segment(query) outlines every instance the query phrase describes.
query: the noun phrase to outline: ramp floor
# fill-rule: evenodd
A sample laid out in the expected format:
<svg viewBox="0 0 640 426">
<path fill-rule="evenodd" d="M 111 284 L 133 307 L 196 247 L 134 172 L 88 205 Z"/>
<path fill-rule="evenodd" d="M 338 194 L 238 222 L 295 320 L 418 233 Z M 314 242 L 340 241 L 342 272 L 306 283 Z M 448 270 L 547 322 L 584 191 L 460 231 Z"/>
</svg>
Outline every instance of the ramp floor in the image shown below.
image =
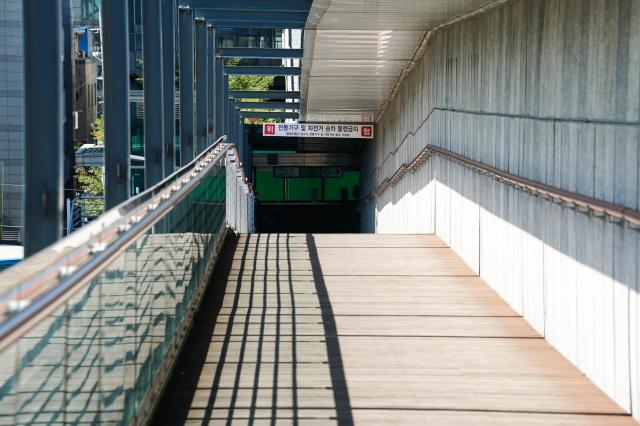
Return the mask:
<svg viewBox="0 0 640 426">
<path fill-rule="evenodd" d="M 357 424 L 512 425 L 516 424 L 607 425 L 637 424 L 547 343 L 435 236 L 256 234 L 232 239 L 226 246 L 155 420 L 156 424 Z"/>
</svg>

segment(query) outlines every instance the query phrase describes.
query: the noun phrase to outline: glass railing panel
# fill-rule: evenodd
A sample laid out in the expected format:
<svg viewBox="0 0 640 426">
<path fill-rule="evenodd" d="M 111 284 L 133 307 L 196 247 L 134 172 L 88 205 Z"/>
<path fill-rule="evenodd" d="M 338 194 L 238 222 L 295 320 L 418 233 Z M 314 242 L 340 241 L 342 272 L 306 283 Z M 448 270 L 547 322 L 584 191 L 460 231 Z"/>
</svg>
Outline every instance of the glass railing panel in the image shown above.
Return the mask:
<svg viewBox="0 0 640 426">
<path fill-rule="evenodd" d="M 64 422 L 67 381 L 65 379 L 69 363 L 67 357 L 71 354 L 68 350 L 67 327 L 68 306 L 64 304 L 50 313 L 34 327 L 22 336 L 16 343 L 18 350 L 17 365 L 12 379 L 17 381 L 15 407 L 15 416 L 16 424 L 22 425 L 43 423 L 50 424 Z M 0 405 L 4 405 L 4 401 L 0 401 Z"/>
<path fill-rule="evenodd" d="M 167 370 L 167 360 L 175 355 L 176 335 L 183 335 L 187 318 L 192 313 L 195 297 L 202 293 L 204 283 L 210 276 L 215 258 L 223 243 L 227 224 L 228 164 L 225 150 L 219 148 L 216 155 L 187 174 L 175 177 L 158 188 L 154 194 L 144 194 L 133 203 L 138 206 L 156 199 L 163 192 L 180 195 L 166 208 L 148 208 L 147 213 L 159 210 L 155 219 L 136 231 L 136 210 L 123 205 L 112 218 L 97 219 L 105 226 L 118 221 L 117 217 L 133 211 L 128 222 L 133 228 L 118 228 L 125 234 L 135 232 L 108 260 L 100 264 L 90 278 L 80 282 L 27 320 L 26 330 L 16 329 L 17 337 L 0 340 L 0 424 L 75 423 L 129 423 L 148 407 L 159 372 Z M 6 311 L 0 323 L 12 318 L 11 308 L 20 311 L 19 303 L 30 298 L 14 275 L 17 285 L 7 292 L 0 304 Z M 52 273 L 61 280 L 68 274 L 73 277 L 72 255 L 55 255 Z M 102 237 L 94 226 L 93 231 L 61 242 L 59 247 L 80 247 L 94 236 Z M 101 248 L 98 244 L 96 253 L 108 252 L 108 245 Z M 232 184 L 242 186 L 242 179 L 234 179 Z M 180 194 L 180 183 L 189 190 Z M 60 285 L 52 281 L 50 288 Z M 243 192 L 235 189 L 234 196 Z"/>
</svg>

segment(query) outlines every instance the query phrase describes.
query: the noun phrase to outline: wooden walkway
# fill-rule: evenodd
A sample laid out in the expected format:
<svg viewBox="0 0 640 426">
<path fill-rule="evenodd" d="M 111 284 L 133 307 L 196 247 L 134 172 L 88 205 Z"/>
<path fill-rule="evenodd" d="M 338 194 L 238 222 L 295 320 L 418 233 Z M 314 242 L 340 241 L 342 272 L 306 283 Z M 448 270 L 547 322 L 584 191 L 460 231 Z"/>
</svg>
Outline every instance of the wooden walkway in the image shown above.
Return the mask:
<svg viewBox="0 0 640 426">
<path fill-rule="evenodd" d="M 425 236 L 260 234 L 229 241 L 156 417 L 156 424 L 349 424 L 517 425 L 616 425 L 637 424 L 521 319 L 450 250 L 435 236 Z"/>
</svg>

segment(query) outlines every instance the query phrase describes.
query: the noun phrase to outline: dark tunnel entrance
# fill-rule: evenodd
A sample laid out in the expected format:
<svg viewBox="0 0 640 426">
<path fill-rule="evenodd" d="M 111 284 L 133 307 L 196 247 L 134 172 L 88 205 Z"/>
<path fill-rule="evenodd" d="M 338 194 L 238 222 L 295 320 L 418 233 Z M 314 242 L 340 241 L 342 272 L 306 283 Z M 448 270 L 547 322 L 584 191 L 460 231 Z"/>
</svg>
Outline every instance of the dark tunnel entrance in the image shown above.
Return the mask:
<svg viewBox="0 0 640 426">
<path fill-rule="evenodd" d="M 257 232 L 298 233 L 356 233 L 360 231 L 359 211 L 361 173 L 360 168 L 362 144 L 367 142 L 361 139 L 342 139 L 267 137 L 262 135 L 262 126 L 248 126 L 248 139 L 252 162 L 252 174 L 256 196 L 256 209 L 255 214 Z"/>
</svg>

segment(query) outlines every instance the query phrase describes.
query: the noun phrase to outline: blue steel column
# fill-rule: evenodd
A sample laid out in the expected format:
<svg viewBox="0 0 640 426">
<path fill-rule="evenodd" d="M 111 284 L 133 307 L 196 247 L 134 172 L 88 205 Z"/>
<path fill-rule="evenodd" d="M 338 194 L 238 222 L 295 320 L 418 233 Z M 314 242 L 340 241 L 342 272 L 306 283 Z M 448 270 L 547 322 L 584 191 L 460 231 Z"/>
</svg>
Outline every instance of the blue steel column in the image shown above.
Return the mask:
<svg viewBox="0 0 640 426">
<path fill-rule="evenodd" d="M 72 51 L 72 47 L 73 30 L 71 13 L 71 0 L 62 0 L 62 7 L 63 37 L 63 53 L 64 61 L 63 65 L 64 93 L 64 128 L 63 132 L 64 170 L 64 187 L 72 197 L 74 191 L 70 188 L 74 187 L 73 168 L 75 164 L 74 129 L 74 111 L 73 107 L 74 93 L 74 77 L 75 57 Z"/>
<path fill-rule="evenodd" d="M 162 180 L 164 171 L 163 156 L 164 133 L 163 120 L 163 90 L 162 67 L 162 45 L 160 4 L 158 0 L 143 0 L 142 9 L 143 35 L 144 83 L 144 141 L 145 163 L 145 187 L 150 187 Z"/>
<path fill-rule="evenodd" d="M 240 111 L 238 107 L 235 106 L 234 100 L 230 100 L 232 108 L 232 112 L 230 126 L 233 130 L 234 138 L 234 142 L 238 148 L 238 149 L 241 154 L 241 158 L 244 162 L 245 155 L 243 150 L 243 146 L 241 142 L 238 123 Z"/>
<path fill-rule="evenodd" d="M 25 232 L 24 243 L 25 257 L 30 256 L 58 240 L 62 236 L 63 218 L 63 114 L 62 23 L 61 3 L 57 1 L 44 1 L 23 0 L 24 42 L 24 86 L 25 94 L 24 127 L 25 131 L 24 146 L 25 181 L 24 207 L 25 217 L 24 228 Z"/>
<path fill-rule="evenodd" d="M 175 0 L 162 0 L 162 53 L 163 71 L 162 75 L 163 79 L 163 98 L 164 106 L 163 110 L 164 138 L 164 175 L 165 177 L 173 173 L 175 169 L 175 117 L 174 113 L 175 97 L 175 46 L 176 4 Z"/>
<path fill-rule="evenodd" d="M 102 8 L 103 31 L 102 36 L 103 54 L 104 100 L 105 138 L 105 204 L 107 209 L 113 208 L 130 197 L 130 129 L 129 84 L 128 0 L 104 0 Z"/>
<path fill-rule="evenodd" d="M 217 139 L 224 135 L 223 114 L 224 105 L 223 103 L 223 82 L 224 78 L 223 71 L 223 57 L 218 57 L 214 49 L 214 54 L 216 55 L 215 62 L 215 94 L 214 100 L 215 108 L 214 106 L 215 114 L 215 135 Z"/>
<path fill-rule="evenodd" d="M 193 142 L 194 131 L 193 102 L 193 22 L 192 10 L 187 7 L 179 7 L 179 75 L 180 97 L 180 127 L 181 149 L 181 164 L 184 165 L 191 161 L 194 157 Z"/>
<path fill-rule="evenodd" d="M 249 135 L 245 131 L 244 121 L 242 118 L 241 122 L 242 136 L 244 142 L 245 150 L 247 154 L 245 165 L 245 172 L 250 181 L 253 181 L 252 166 L 253 161 L 253 157 L 252 148 L 249 142 Z"/>
<path fill-rule="evenodd" d="M 226 102 L 225 117 L 225 132 L 229 137 L 230 142 L 236 144 L 237 147 L 237 142 L 235 138 L 235 131 L 234 133 L 235 127 L 233 126 L 234 120 L 233 122 L 234 110 L 234 104 L 233 100 L 231 100 L 225 95 Z M 225 90 L 225 94 L 228 93 Z"/>
<path fill-rule="evenodd" d="M 212 140 L 215 136 L 215 96 L 216 92 L 215 69 L 215 43 L 216 33 L 215 29 L 212 25 L 208 25 L 207 28 L 207 80 L 208 84 L 207 97 L 208 103 L 207 107 L 208 115 L 208 131 L 207 146 L 211 144 Z"/>
<path fill-rule="evenodd" d="M 251 180 L 251 164 L 252 164 L 250 148 L 248 145 L 248 139 L 245 134 L 244 129 L 244 119 L 238 108 L 237 117 L 239 137 L 239 142 L 242 146 L 243 158 L 244 171 L 246 176 Z"/>
<path fill-rule="evenodd" d="M 207 121 L 208 116 L 207 107 L 208 102 L 207 97 L 208 92 L 207 87 L 207 80 L 208 76 L 207 67 L 207 36 L 206 21 L 202 18 L 195 18 L 196 36 L 196 59 L 195 76 L 196 98 L 196 155 L 204 150 L 206 146 L 208 130 Z"/>
<path fill-rule="evenodd" d="M 221 108 L 222 112 L 221 116 L 222 130 L 222 134 L 225 135 L 229 134 L 228 121 L 229 109 L 228 102 L 229 82 L 229 78 L 227 75 L 223 75 L 222 82 L 222 89 L 220 95 L 217 97 L 221 100 L 219 104 Z M 220 72 L 223 73 L 223 68 L 221 68 Z"/>
</svg>

